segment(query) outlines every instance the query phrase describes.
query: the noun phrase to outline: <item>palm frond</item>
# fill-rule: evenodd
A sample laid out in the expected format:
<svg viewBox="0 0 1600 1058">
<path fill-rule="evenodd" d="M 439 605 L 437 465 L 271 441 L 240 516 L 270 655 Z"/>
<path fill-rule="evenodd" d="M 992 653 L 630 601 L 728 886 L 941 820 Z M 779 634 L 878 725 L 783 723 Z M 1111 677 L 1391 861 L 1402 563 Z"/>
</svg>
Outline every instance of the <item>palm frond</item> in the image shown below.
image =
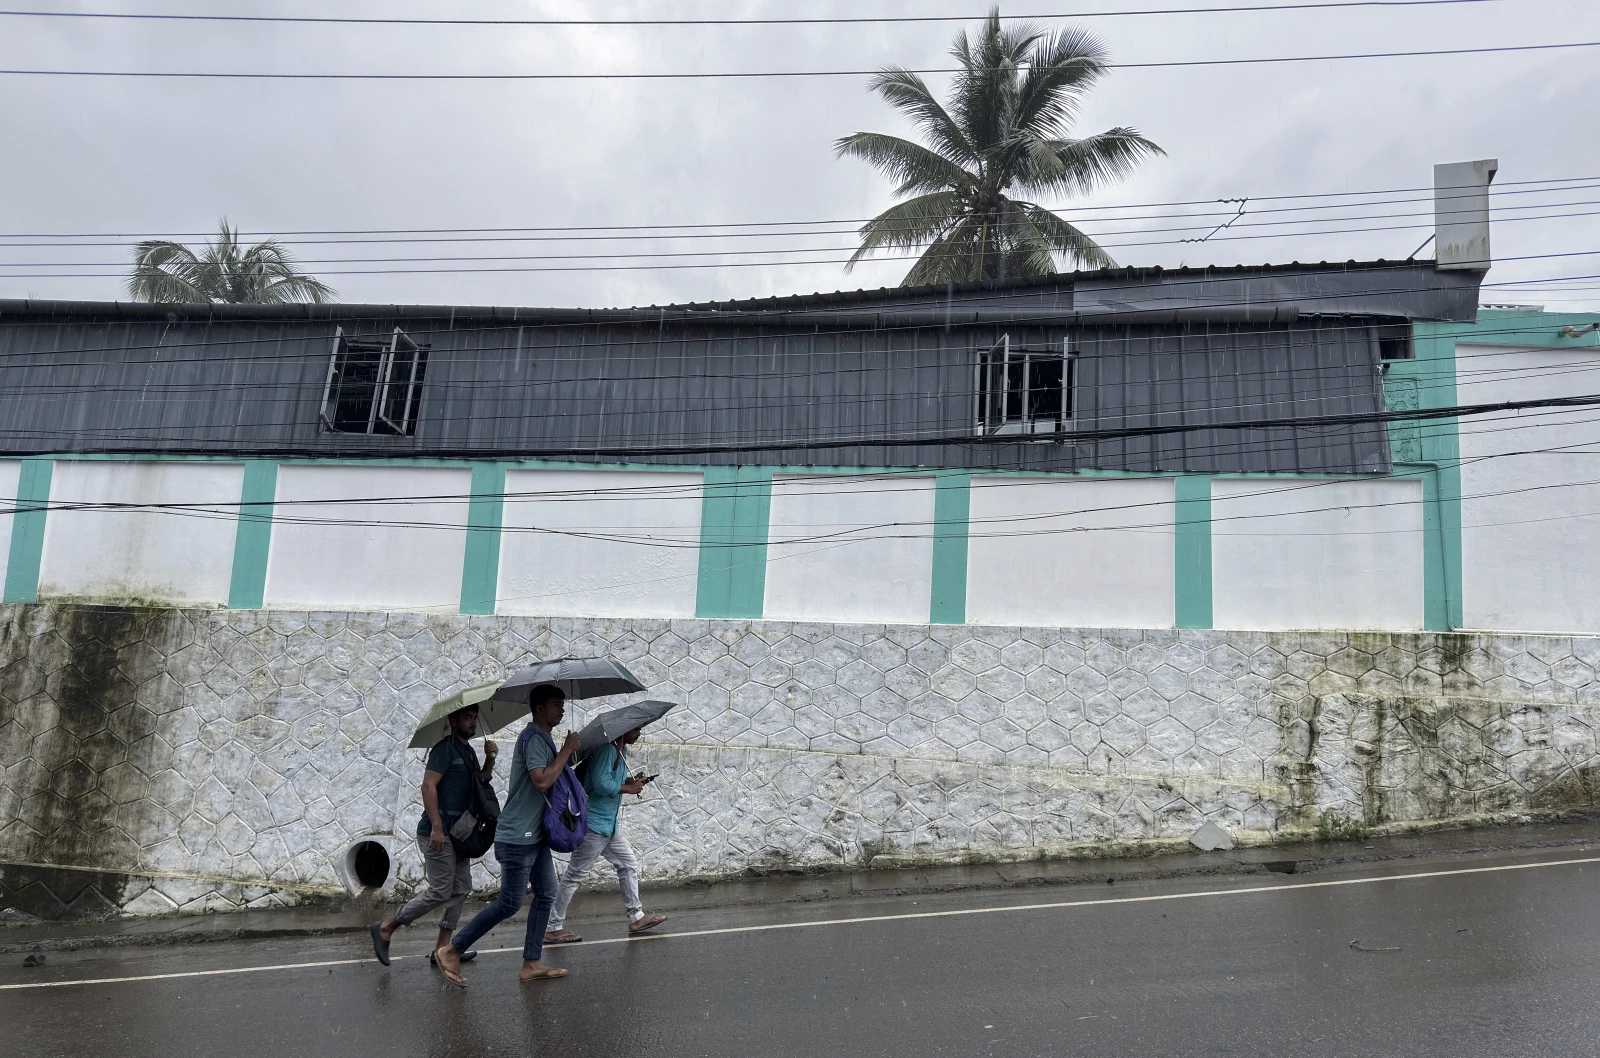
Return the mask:
<svg viewBox="0 0 1600 1058">
<path fill-rule="evenodd" d="M 857 133 L 837 140 L 833 148 L 837 156 L 860 158 L 899 182 L 897 195 L 957 188 L 970 183 L 970 174 L 958 164 L 920 144 L 894 136 L 876 133 Z"/>
<path fill-rule="evenodd" d="M 1078 140 L 1035 140 L 1027 145 L 1026 158 L 1018 167 L 1015 183 L 1019 188 L 1031 194 L 1046 192 L 1067 195 L 1084 195 L 1131 175 L 1140 163 L 1151 157 L 1166 154 L 1162 148 L 1133 129 L 1115 128 Z"/>
<path fill-rule="evenodd" d="M 881 249 L 905 249 L 926 245 L 940 238 L 962 219 L 962 197 L 955 192 L 939 191 L 895 204 L 864 225 L 861 230 L 861 244 L 846 263 L 846 272 L 851 271 L 858 262 Z"/>
<path fill-rule="evenodd" d="M 967 217 L 952 230 L 933 242 L 912 267 L 902 281 L 902 286 L 915 286 L 973 281 L 982 277 L 979 247 L 982 231 Z"/>
<path fill-rule="evenodd" d="M 1099 37 L 1085 29 L 1070 27 L 1040 41 L 1029 58 L 1029 65 L 1019 84 L 1014 130 L 1018 133 L 1039 137 L 1064 137 L 1070 130 L 1083 96 L 1109 68 L 1109 53 Z"/>
<path fill-rule="evenodd" d="M 135 300 L 167 303 L 180 302 L 269 303 L 330 301 L 336 292 L 329 285 L 295 270 L 292 255 L 275 240 L 268 240 L 243 250 L 235 232 L 224 217 L 219 223 L 219 235 L 198 254 L 179 243 L 157 240 L 142 242 L 135 247 L 133 268 L 125 286 Z"/>
<path fill-rule="evenodd" d="M 1031 216 L 1026 204 L 1007 200 L 1003 215 L 1005 253 L 999 265 L 998 279 L 1043 276 L 1053 274 L 1059 271 L 1054 248 L 1050 240 L 1041 232 Z"/>
<path fill-rule="evenodd" d="M 869 89 L 877 93 L 912 120 L 913 124 L 927 137 L 935 151 L 958 163 L 969 164 L 977 161 L 979 156 L 967 139 L 959 124 L 937 100 L 919 75 L 899 67 L 887 67 L 869 82 Z"/>
<path fill-rule="evenodd" d="M 1015 204 L 1018 211 L 1041 240 L 1055 253 L 1061 255 L 1074 265 L 1098 269 L 1119 267 L 1111 255 L 1088 235 L 1054 212 L 1032 203 L 1020 202 Z"/>
<path fill-rule="evenodd" d="M 954 78 L 953 93 L 955 114 L 968 139 L 978 151 L 989 155 L 1004 140 L 1014 112 L 1020 71 L 1030 48 L 1039 39 L 1040 31 L 1028 23 L 1006 28 L 999 19 L 999 9 L 994 7 L 985 22 L 976 41 L 970 41 L 964 33 L 951 51 L 959 63 L 959 71 Z"/>
</svg>

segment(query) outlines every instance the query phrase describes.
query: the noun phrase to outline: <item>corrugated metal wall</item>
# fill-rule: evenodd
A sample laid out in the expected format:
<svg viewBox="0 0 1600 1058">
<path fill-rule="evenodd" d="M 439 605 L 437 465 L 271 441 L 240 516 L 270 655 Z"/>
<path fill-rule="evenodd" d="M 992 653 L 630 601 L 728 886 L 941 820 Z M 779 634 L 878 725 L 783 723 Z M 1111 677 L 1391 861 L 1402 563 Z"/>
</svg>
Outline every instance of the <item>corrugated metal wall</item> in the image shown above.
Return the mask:
<svg viewBox="0 0 1600 1058">
<path fill-rule="evenodd" d="M 11 452 L 230 452 L 286 455 L 513 455 L 620 460 L 616 448 L 687 450 L 625 457 L 630 461 L 859 466 L 889 465 L 1057 470 L 1381 472 L 1387 469 L 1385 430 L 1375 425 L 1257 431 L 1214 430 L 1075 445 L 1054 443 L 862 445 L 703 453 L 693 448 L 896 438 L 975 436 L 977 357 L 1005 333 L 1015 345 L 1056 348 L 1069 336 L 1078 356 L 1075 429 L 1125 428 L 1378 411 L 1382 406 L 1376 323 L 1355 318 L 1308 318 L 1289 324 L 1199 323 L 1113 327 L 978 326 L 961 328 L 809 329 L 694 324 L 506 325 L 405 317 L 398 324 L 431 349 L 415 437 L 329 434 L 318 421 L 335 322 L 299 320 L 124 320 L 12 317 L 0 321 L 0 449 Z M 343 320 L 345 334 L 384 336 L 397 324 L 393 319 Z"/>
</svg>

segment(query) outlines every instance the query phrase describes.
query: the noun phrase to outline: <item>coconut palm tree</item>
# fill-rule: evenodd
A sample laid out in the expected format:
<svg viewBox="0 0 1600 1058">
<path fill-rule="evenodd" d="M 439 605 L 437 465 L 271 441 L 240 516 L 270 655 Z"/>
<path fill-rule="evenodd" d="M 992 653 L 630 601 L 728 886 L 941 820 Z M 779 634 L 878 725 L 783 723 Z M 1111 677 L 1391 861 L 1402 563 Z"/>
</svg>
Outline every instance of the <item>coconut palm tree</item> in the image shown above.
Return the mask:
<svg viewBox="0 0 1600 1058">
<path fill-rule="evenodd" d="M 171 303 L 249 303 L 322 302 L 333 299 L 334 289 L 316 278 L 296 272 L 291 255 L 275 240 L 269 239 L 246 248 L 239 241 L 236 232 L 223 217 L 218 238 L 198 253 L 179 243 L 161 240 L 142 241 L 135 247 L 133 268 L 126 285 L 129 295 L 136 301 Z"/>
<path fill-rule="evenodd" d="M 1141 160 L 1166 152 L 1132 128 L 1117 127 L 1079 140 L 1069 135 L 1085 94 L 1109 68 L 1104 44 L 1089 31 L 1070 27 L 1052 35 L 1030 24 L 1003 26 L 997 6 L 974 37 L 961 32 L 951 50 L 959 63 L 949 107 L 940 104 L 920 76 L 900 67 L 887 67 L 874 77 L 870 87 L 913 121 L 927 145 L 890 135 L 862 132 L 837 140 L 835 154 L 863 159 L 900 183 L 895 193 L 904 199 L 866 224 L 847 269 L 879 250 L 927 248 L 903 280 L 903 285 L 990 280 L 1050 274 L 1058 271 L 1058 258 L 1082 267 L 1116 267 L 1111 255 L 1075 225 L 1028 198 L 1084 194 L 1131 173 Z"/>
</svg>

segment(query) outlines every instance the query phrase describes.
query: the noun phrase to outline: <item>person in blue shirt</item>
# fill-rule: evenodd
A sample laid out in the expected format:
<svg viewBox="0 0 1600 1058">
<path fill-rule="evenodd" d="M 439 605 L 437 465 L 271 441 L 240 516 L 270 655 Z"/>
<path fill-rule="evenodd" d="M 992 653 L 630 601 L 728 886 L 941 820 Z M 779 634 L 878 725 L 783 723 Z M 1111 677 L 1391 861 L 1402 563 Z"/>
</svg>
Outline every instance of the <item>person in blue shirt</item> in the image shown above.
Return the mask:
<svg viewBox="0 0 1600 1058">
<path fill-rule="evenodd" d="M 442 906 L 437 947 L 446 943 L 456 928 L 465 901 L 471 890 L 471 859 L 457 853 L 447 832 L 471 805 L 471 772 L 479 770 L 476 754 L 468 742 L 476 733 L 480 709 L 474 705 L 456 711 L 447 716 L 448 734 L 429 750 L 421 791 L 424 810 L 415 831 L 423 861 L 425 888 L 389 919 L 370 926 L 376 956 L 383 965 L 390 965 L 390 943 L 395 931 Z M 480 772 L 485 779 L 491 775 L 499 748 L 493 740 L 485 742 L 485 759 Z M 470 960 L 477 953 L 468 951 L 464 957 Z"/>
<path fill-rule="evenodd" d="M 638 741 L 643 727 L 634 729 L 592 753 L 584 762 L 584 785 L 588 798 L 588 833 L 580 847 L 573 852 L 560 882 L 559 893 L 549 916 L 549 929 L 544 938 L 546 944 L 576 943 L 583 938 L 564 928 L 565 915 L 577 890 L 598 859 L 604 857 L 616 869 L 628 922 L 628 934 L 640 934 L 667 921 L 666 915 L 645 915 L 639 892 L 639 861 L 620 829 L 619 815 L 623 794 L 640 794 L 653 777 L 629 773 L 627 747 Z"/>
<path fill-rule="evenodd" d="M 565 693 L 555 685 L 540 685 L 530 695 L 531 722 L 518 738 L 511 762 L 508 794 L 497 823 L 494 851 L 501 868 L 501 886 L 498 898 L 435 952 L 435 964 L 451 983 L 464 987 L 467 982 L 461 971 L 464 953 L 489 930 L 519 912 L 530 881 L 534 895 L 527 923 L 519 981 L 525 982 L 566 977 L 567 969 L 545 967 L 540 960 L 549 913 L 557 892 L 556 878 L 543 820 L 547 791 L 551 789 L 579 747 L 578 732 L 569 732 L 559 750 L 554 747 L 553 732 L 565 716 Z"/>
</svg>

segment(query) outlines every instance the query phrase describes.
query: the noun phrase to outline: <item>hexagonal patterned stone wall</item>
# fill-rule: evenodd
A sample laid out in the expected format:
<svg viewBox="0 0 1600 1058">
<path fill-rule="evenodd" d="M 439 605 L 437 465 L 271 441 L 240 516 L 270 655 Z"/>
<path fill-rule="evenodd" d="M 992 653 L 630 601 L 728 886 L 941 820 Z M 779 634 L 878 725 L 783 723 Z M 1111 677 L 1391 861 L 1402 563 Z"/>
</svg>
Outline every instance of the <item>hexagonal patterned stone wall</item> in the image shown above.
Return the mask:
<svg viewBox="0 0 1600 1058">
<path fill-rule="evenodd" d="M 420 877 L 414 840 L 422 753 L 403 748 L 416 720 L 434 699 L 542 656 L 609 654 L 627 663 L 660 696 L 684 703 L 640 743 L 639 757 L 663 779 L 623 816 L 650 878 L 664 880 L 791 866 L 860 866 L 875 857 L 1022 856 L 1064 853 L 1087 844 L 1180 838 L 1208 818 L 1251 840 L 1306 830 L 1326 810 L 1380 824 L 1502 816 L 1593 803 L 1600 707 L 1600 640 L 1587 638 L 1363 633 L 1249 633 L 440 616 L 412 614 L 248 612 L 13 604 L 0 610 L 0 862 L 30 867 L 78 867 L 124 878 L 119 905 L 145 912 L 271 905 L 337 889 L 344 850 L 366 836 L 391 845 L 401 892 Z M 570 720 L 580 722 L 606 704 L 575 703 Z"/>
</svg>

